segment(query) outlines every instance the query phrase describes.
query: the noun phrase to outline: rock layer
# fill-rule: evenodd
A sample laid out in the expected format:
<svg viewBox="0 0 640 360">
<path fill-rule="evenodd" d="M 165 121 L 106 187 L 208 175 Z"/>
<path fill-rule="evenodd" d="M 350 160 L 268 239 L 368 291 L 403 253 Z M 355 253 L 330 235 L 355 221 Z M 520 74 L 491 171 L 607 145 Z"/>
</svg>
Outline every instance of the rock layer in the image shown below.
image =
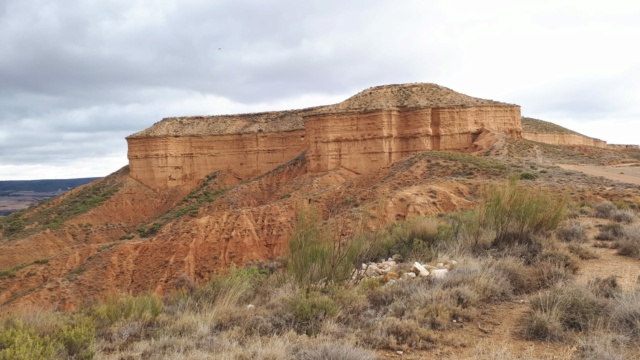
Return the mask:
<svg viewBox="0 0 640 360">
<path fill-rule="evenodd" d="M 154 189 L 195 186 L 205 175 L 218 170 L 226 170 L 243 179 L 266 172 L 292 159 L 303 151 L 307 151 L 308 171 L 319 172 L 342 166 L 359 174 L 374 170 L 391 162 L 421 151 L 440 150 L 473 151 L 476 138 L 485 130 L 500 131 L 517 138 L 521 137 L 520 106 L 471 97 L 434 84 L 403 84 L 370 88 L 338 104 L 297 110 L 238 115 L 219 116 L 168 118 L 145 130 L 128 137 L 131 176 Z"/>
<path fill-rule="evenodd" d="M 522 118 L 522 137 L 525 139 L 554 145 L 577 146 L 591 146 L 601 148 L 607 148 L 607 143 L 604 141 L 586 136 L 552 123 L 537 119 L 529 118 Z"/>
</svg>

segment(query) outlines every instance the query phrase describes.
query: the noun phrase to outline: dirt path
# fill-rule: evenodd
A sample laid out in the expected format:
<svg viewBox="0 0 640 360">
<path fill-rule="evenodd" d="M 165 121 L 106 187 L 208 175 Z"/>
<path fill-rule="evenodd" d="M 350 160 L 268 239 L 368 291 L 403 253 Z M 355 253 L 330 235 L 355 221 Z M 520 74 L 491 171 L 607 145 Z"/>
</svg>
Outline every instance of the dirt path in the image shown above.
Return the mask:
<svg viewBox="0 0 640 360">
<path fill-rule="evenodd" d="M 579 171 L 592 176 L 601 176 L 612 180 L 639 185 L 640 185 L 640 164 L 636 163 L 632 164 L 624 164 L 612 166 L 581 165 L 561 164 L 555 164 L 563 169 L 570 170 Z"/>
<path fill-rule="evenodd" d="M 629 290 L 638 284 L 640 273 L 640 261 L 629 257 L 617 255 L 615 249 L 603 248 L 592 246 L 600 241 L 594 240 L 599 231 L 597 225 L 607 224 L 610 220 L 600 219 L 586 219 L 581 222 L 590 229 L 586 232 L 590 241 L 585 245 L 600 258 L 596 259 L 581 261 L 579 270 L 576 276 L 576 282 L 580 284 L 586 284 L 590 280 L 596 277 L 604 278 L 612 275 L 616 276 L 618 284 L 625 290 Z"/>
</svg>

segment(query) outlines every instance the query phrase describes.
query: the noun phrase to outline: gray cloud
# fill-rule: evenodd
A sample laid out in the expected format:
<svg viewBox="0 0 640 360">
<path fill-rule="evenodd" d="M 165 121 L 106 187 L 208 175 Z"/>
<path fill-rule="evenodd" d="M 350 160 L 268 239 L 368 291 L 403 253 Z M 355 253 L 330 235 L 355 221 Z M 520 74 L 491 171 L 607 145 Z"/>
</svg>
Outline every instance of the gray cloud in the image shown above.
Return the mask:
<svg viewBox="0 0 640 360">
<path fill-rule="evenodd" d="M 123 137 L 148 126 L 166 116 L 254 111 L 280 104 L 295 106 L 310 95 L 328 101 L 379 84 L 421 81 L 433 81 L 471 95 L 522 104 L 524 113 L 560 114 L 588 121 L 621 113 L 627 118 L 640 112 L 629 94 L 638 94 L 638 63 L 627 45 L 638 41 L 640 6 L 622 3 L 604 12 L 597 3 L 581 3 L 580 12 L 545 1 L 523 6 L 504 0 L 485 3 L 405 0 L 399 3 L 376 0 L 305 2 L 289 0 L 268 1 L 192 0 L 91 2 L 87 1 L 5 0 L 0 5 L 0 179 L 15 175 L 2 174 L 2 165 L 11 169 L 42 169 L 46 165 L 119 158 L 125 164 L 126 147 Z M 48 177 L 44 174 L 25 172 L 25 177 Z M 76 175 L 81 176 L 106 175 L 106 172 Z"/>
</svg>

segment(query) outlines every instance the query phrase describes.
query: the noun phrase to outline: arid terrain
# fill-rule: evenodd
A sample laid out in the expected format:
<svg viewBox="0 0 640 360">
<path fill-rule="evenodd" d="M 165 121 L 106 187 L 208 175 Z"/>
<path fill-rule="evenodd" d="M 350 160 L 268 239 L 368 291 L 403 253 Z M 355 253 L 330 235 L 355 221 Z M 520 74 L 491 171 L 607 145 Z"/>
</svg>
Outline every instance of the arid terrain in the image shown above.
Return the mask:
<svg viewBox="0 0 640 360">
<path fill-rule="evenodd" d="M 31 354 L 32 358 L 91 358 L 118 359 L 157 358 L 286 359 L 461 358 L 511 359 L 630 358 L 640 356 L 640 151 L 622 150 L 538 119 L 521 119 L 519 106 L 469 97 L 430 83 L 374 87 L 336 105 L 292 111 L 212 117 L 169 118 L 129 137 L 129 167 L 31 208 L 0 220 L 0 354 Z M 17 345 L 28 340 L 34 345 L 28 350 Z"/>
</svg>

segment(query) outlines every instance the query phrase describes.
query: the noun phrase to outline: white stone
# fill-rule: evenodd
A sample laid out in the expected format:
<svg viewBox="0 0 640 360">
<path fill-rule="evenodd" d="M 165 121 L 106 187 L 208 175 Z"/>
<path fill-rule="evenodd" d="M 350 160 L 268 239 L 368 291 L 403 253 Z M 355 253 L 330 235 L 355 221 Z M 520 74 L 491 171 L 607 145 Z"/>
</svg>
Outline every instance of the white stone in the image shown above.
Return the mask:
<svg viewBox="0 0 640 360">
<path fill-rule="evenodd" d="M 395 284 L 396 282 L 396 280 L 392 279 L 391 279 L 384 285 L 390 285 L 388 286 Z"/>
<path fill-rule="evenodd" d="M 406 276 L 410 278 L 415 278 L 416 276 L 416 274 L 412 272 L 409 272 L 405 273 Z"/>
<path fill-rule="evenodd" d="M 249 310 L 253 310 L 255 309 L 255 305 L 251 304 L 250 304 L 245 307 Z"/>
<path fill-rule="evenodd" d="M 437 266 L 437 268 L 443 268 L 444 267 L 444 263 L 438 263 Z"/>
<path fill-rule="evenodd" d="M 413 265 L 413 266 L 412 270 L 416 270 L 418 272 L 419 276 L 424 277 L 429 276 L 429 271 L 426 270 L 419 262 L 415 262 Z"/>
<path fill-rule="evenodd" d="M 444 268 L 446 269 L 435 269 L 431 270 L 431 276 L 434 278 L 443 278 L 447 275 L 448 271 L 448 269 Z"/>
</svg>

